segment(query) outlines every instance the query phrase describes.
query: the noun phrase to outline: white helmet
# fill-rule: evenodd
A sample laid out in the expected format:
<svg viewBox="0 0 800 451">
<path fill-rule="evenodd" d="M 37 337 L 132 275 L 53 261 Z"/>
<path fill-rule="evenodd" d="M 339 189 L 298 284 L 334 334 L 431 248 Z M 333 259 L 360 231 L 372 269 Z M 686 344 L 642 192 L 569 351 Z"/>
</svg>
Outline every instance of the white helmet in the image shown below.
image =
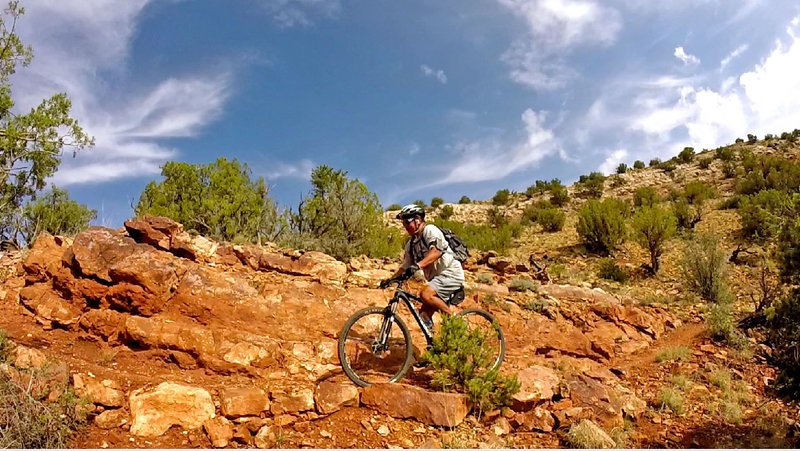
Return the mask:
<svg viewBox="0 0 800 451">
<path fill-rule="evenodd" d="M 396 215 L 396 219 L 408 219 L 417 216 L 421 217 L 424 221 L 425 217 L 425 210 L 421 207 L 415 204 L 408 204 L 402 208 L 400 212 Z"/>
</svg>

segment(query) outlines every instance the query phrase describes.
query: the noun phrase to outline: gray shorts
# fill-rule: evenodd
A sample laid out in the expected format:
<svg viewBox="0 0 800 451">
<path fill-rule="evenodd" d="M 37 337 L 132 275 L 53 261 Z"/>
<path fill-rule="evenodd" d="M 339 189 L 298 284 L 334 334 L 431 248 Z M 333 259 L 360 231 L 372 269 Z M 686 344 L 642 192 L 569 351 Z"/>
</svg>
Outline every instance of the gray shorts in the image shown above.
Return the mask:
<svg viewBox="0 0 800 451">
<path fill-rule="evenodd" d="M 463 280 L 452 277 L 447 277 L 443 275 L 437 275 L 427 283 L 434 290 L 439 298 L 445 301 L 456 291 L 463 286 Z"/>
</svg>

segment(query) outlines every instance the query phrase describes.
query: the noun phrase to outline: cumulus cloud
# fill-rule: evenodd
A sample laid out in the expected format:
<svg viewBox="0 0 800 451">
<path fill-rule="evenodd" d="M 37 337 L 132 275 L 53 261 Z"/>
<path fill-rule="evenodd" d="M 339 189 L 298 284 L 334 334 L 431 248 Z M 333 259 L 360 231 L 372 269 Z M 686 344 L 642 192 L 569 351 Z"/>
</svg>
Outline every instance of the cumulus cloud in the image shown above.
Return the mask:
<svg viewBox="0 0 800 451">
<path fill-rule="evenodd" d="M 427 77 L 433 77 L 443 84 L 446 84 L 448 80 L 446 75 L 442 69 L 437 70 L 433 69 L 426 65 L 422 65 L 421 68 L 422 73 Z"/>
<path fill-rule="evenodd" d="M 308 26 L 313 25 L 314 18 L 318 16 L 327 17 L 332 17 L 338 14 L 341 9 L 341 4 L 340 0 L 262 0 L 264 7 L 268 10 L 276 24 L 281 27 L 286 28 L 298 26 Z"/>
<path fill-rule="evenodd" d="M 563 57 L 576 48 L 592 45 L 608 45 L 614 42 L 622 24 L 620 13 L 615 9 L 605 6 L 595 0 L 496 0 L 508 9 L 516 16 L 524 20 L 527 26 L 527 36 L 516 39 L 508 50 L 499 58 L 511 68 L 510 76 L 513 81 L 538 90 L 549 90 L 563 86 L 575 73 L 563 63 Z"/>
<path fill-rule="evenodd" d="M 687 54 L 682 46 L 675 48 L 674 52 L 674 56 L 680 60 L 686 65 L 696 65 L 700 63 L 700 59 L 693 55 Z"/>
<path fill-rule="evenodd" d="M 413 142 L 410 147 L 408 151 L 409 155 L 414 155 L 420 152 L 420 145 L 415 142 Z"/>
<path fill-rule="evenodd" d="M 621 149 L 610 152 L 604 162 L 598 167 L 599 171 L 605 174 L 610 174 L 615 172 L 620 163 L 623 163 L 627 161 L 628 151 L 624 149 Z"/>
<path fill-rule="evenodd" d="M 132 92 L 118 89 L 112 92 L 108 88 L 112 79 L 115 86 L 125 86 L 125 70 L 139 16 L 150 0 L 135 0 L 120 2 L 109 0 L 29 0 L 25 2 L 26 14 L 19 21 L 17 29 L 22 39 L 33 46 L 35 55 L 30 67 L 20 69 L 14 77 L 15 98 L 20 109 L 27 110 L 57 92 L 66 92 L 73 104 L 72 114 L 96 141 L 95 148 L 80 152 L 76 158 L 64 158 L 53 182 L 62 186 L 80 183 L 96 183 L 125 178 L 157 174 L 165 161 L 176 156 L 176 150 L 159 142 L 164 138 L 197 136 L 205 126 L 217 118 L 230 94 L 231 74 L 225 71 L 211 72 L 182 78 L 172 77 Z"/>
<path fill-rule="evenodd" d="M 525 136 L 523 140 L 510 144 L 499 136 L 491 136 L 484 139 L 475 141 L 459 142 L 451 146 L 450 150 L 459 155 L 449 173 L 433 185 L 460 183 L 477 182 L 500 179 L 512 173 L 527 169 L 536 165 L 544 158 L 561 152 L 561 147 L 552 130 L 544 126 L 547 112 L 528 109 L 523 112 L 521 118 L 525 128 Z"/>
</svg>

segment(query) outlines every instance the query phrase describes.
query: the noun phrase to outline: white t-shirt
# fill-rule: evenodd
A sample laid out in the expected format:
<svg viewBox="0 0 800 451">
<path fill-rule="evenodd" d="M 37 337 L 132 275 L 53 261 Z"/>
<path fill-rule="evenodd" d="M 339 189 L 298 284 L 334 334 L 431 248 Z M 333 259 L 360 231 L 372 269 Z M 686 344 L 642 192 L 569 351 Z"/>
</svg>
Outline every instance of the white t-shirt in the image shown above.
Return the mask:
<svg viewBox="0 0 800 451">
<path fill-rule="evenodd" d="M 420 262 L 431 248 L 435 247 L 443 253 L 433 264 L 423 269 L 424 275 L 428 281 L 439 275 L 446 277 L 464 281 L 464 275 L 461 263 L 455 259 L 454 255 L 441 230 L 433 224 L 425 224 L 425 225 L 419 237 L 414 236 L 406 243 L 404 261 L 400 268 L 404 270 L 415 263 Z"/>
</svg>

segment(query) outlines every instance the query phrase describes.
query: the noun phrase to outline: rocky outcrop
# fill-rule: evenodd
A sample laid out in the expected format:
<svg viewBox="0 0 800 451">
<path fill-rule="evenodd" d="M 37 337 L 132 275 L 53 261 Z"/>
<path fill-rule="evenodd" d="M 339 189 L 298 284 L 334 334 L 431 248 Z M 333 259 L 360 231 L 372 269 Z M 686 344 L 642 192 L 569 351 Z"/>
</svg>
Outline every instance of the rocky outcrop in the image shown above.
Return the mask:
<svg viewBox="0 0 800 451">
<path fill-rule="evenodd" d="M 417 387 L 401 384 L 374 384 L 364 389 L 361 398 L 363 404 L 378 411 L 397 418 L 414 418 L 421 422 L 432 425 L 454 427 L 462 422 L 470 410 L 465 395 L 456 393 L 431 392 Z"/>
<path fill-rule="evenodd" d="M 525 369 L 521 370 L 517 375 L 520 385 L 520 390 L 513 397 L 513 406 L 515 410 L 522 411 L 531 408 L 541 401 L 550 400 L 559 392 L 559 384 L 560 380 L 554 370 L 541 366 L 535 365 Z"/>
<path fill-rule="evenodd" d="M 208 420 L 215 416 L 215 407 L 210 395 L 207 391 L 201 388 L 168 382 L 164 382 L 153 388 L 149 389 L 145 388 L 136 390 L 130 394 L 129 403 L 132 417 L 131 434 L 145 436 L 156 436 L 165 433 L 171 426 L 176 425 L 189 429 L 199 428 Z"/>
</svg>

